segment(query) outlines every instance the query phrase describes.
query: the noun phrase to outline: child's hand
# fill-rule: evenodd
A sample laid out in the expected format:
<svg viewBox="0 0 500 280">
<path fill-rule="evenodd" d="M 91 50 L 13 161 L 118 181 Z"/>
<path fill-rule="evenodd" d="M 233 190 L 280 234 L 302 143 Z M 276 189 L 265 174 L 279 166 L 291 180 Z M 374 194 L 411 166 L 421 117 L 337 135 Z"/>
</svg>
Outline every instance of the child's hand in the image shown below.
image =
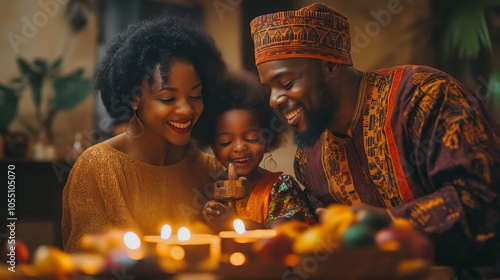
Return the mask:
<svg viewBox="0 0 500 280">
<path fill-rule="evenodd" d="M 225 217 L 230 218 L 233 214 L 231 208 L 226 205 L 223 204 L 214 200 L 211 200 L 206 203 L 203 209 L 203 215 L 212 219 L 215 218 L 221 218 Z"/>
<path fill-rule="evenodd" d="M 206 222 L 210 225 L 216 228 L 225 228 L 227 223 L 232 220 L 232 219 L 235 214 L 230 207 L 217 201 L 211 200 L 206 203 L 202 211 L 202 214 Z"/>
</svg>

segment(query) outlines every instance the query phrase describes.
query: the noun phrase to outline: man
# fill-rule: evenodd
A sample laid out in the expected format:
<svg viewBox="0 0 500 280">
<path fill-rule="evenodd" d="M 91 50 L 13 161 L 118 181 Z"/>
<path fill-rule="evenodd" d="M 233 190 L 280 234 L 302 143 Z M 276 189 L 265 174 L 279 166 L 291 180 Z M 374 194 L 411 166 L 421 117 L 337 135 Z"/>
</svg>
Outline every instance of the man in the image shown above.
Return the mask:
<svg viewBox="0 0 500 280">
<path fill-rule="evenodd" d="M 431 238 L 435 246 L 437 264 L 452 264 L 474 273 L 472 267 L 497 267 L 490 273 L 498 273 L 500 264 L 500 247 L 499 243 L 500 225 L 500 127 L 489 115 L 483 102 L 473 91 L 446 74 L 430 67 L 418 66 L 402 66 L 364 73 L 352 67 L 348 18 L 325 4 L 314 4 L 295 11 L 289 11 L 260 16 L 251 21 L 251 31 L 255 46 L 255 59 L 261 81 L 270 94 L 270 105 L 282 113 L 293 130 L 297 149 L 294 166 L 297 179 L 305 186 L 314 208 L 321 208 L 334 202 L 349 205 L 364 204 L 388 209 L 389 215 L 410 219 L 415 228 Z M 482 273 L 488 274 L 485 268 L 481 268 Z"/>
</svg>

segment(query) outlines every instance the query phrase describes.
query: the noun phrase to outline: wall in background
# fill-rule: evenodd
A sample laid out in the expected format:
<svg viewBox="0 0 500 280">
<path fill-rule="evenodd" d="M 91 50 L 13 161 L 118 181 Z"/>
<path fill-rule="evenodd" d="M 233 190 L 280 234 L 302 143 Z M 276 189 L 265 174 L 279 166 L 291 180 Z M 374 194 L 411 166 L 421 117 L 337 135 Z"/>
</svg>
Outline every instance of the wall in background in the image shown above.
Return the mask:
<svg viewBox="0 0 500 280">
<path fill-rule="evenodd" d="M 322 2 L 333 7 L 348 17 L 350 25 L 353 65 L 360 70 L 367 71 L 404 64 L 417 64 L 434 65 L 434 54 L 430 41 L 431 21 L 428 1 L 394 0 L 373 1 L 367 0 L 350 1 L 334 0 L 323 0 Z M 296 0 L 296 9 L 311 4 L 317 1 L 305 0 Z"/>
<path fill-rule="evenodd" d="M 200 1 L 203 8 L 203 21 L 207 29 L 213 37 L 222 54 L 225 61 L 230 69 L 242 69 L 242 59 L 243 55 L 241 38 L 246 35 L 241 32 L 240 28 L 242 20 L 242 4 L 235 5 L 238 1 L 231 1 L 221 0 L 217 1 L 209 0 Z"/>
<path fill-rule="evenodd" d="M 65 55 L 61 68 L 61 73 L 69 73 L 81 67 L 85 69 L 84 76 L 90 78 L 95 67 L 97 26 L 95 11 L 89 11 L 86 15 L 88 20 L 86 26 L 77 33 L 72 33 L 68 24 L 68 18 L 66 14 L 67 1 L 55 1 L 7 0 L 0 3 L 0 60 L 2 64 L 0 68 L 0 83 L 7 83 L 13 78 L 20 74 L 16 62 L 16 56 L 20 55 L 31 61 L 37 58 L 41 58 L 52 62 L 60 55 Z M 52 126 L 55 144 L 66 145 L 73 142 L 75 133 L 84 130 L 92 131 L 92 122 L 94 98 L 94 94 L 90 93 L 80 104 L 68 111 L 61 111 L 56 115 Z M 22 94 L 19 101 L 18 116 L 9 127 L 10 131 L 25 131 L 20 122 L 20 117 L 33 124 L 36 120 L 32 98 L 29 87 Z M 42 103 L 42 114 L 47 114 L 46 106 L 53 93 L 52 89 L 47 84 L 44 88 Z"/>
</svg>

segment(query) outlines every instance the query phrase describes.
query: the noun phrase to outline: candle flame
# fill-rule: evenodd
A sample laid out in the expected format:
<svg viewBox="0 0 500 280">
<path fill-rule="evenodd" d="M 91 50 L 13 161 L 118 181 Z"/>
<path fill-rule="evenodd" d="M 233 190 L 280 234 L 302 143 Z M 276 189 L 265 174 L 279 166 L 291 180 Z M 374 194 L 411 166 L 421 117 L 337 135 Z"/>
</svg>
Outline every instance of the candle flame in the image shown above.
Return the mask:
<svg viewBox="0 0 500 280">
<path fill-rule="evenodd" d="M 161 230 L 161 238 L 164 239 L 169 239 L 172 233 L 172 229 L 170 225 L 166 224 L 164 225 L 163 226 Z"/>
<path fill-rule="evenodd" d="M 235 230 L 238 234 L 241 234 L 245 232 L 246 230 L 243 221 L 240 219 L 235 219 L 233 222 L 233 226 Z"/>
<path fill-rule="evenodd" d="M 130 231 L 124 234 L 123 240 L 127 248 L 131 249 L 135 249 L 134 250 L 139 248 L 141 244 L 141 242 L 138 236 L 138 235 L 133 232 Z"/>
<path fill-rule="evenodd" d="M 189 230 L 185 227 L 180 227 L 178 231 L 178 239 L 182 241 L 186 241 L 190 239 L 191 238 L 191 234 Z"/>
</svg>

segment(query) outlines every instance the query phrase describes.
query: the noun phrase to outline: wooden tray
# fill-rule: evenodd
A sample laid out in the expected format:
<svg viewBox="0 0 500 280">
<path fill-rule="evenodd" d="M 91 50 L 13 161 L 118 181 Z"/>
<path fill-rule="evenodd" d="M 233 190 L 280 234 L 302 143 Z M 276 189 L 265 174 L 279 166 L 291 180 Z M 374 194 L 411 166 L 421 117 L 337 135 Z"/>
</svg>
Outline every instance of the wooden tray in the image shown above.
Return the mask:
<svg viewBox="0 0 500 280">
<path fill-rule="evenodd" d="M 309 277 L 308 279 L 401 279 L 420 277 L 425 277 L 429 272 L 430 264 L 423 260 L 405 258 L 404 254 L 398 251 L 384 251 L 377 248 L 369 248 L 365 249 L 359 249 L 341 250 L 330 253 L 319 253 L 301 256 L 301 260 L 294 271 L 299 279 Z"/>
<path fill-rule="evenodd" d="M 375 248 L 371 249 L 337 251 L 329 253 L 326 252 L 299 256 L 299 261 L 297 265 L 289 267 L 274 261 L 254 261 L 237 267 L 229 264 L 221 264 L 217 275 L 222 279 L 306 279 L 310 280 L 329 279 L 411 279 L 424 278 L 429 275 L 431 264 L 422 259 L 406 259 L 400 252 L 392 251 L 382 251 Z"/>
</svg>

